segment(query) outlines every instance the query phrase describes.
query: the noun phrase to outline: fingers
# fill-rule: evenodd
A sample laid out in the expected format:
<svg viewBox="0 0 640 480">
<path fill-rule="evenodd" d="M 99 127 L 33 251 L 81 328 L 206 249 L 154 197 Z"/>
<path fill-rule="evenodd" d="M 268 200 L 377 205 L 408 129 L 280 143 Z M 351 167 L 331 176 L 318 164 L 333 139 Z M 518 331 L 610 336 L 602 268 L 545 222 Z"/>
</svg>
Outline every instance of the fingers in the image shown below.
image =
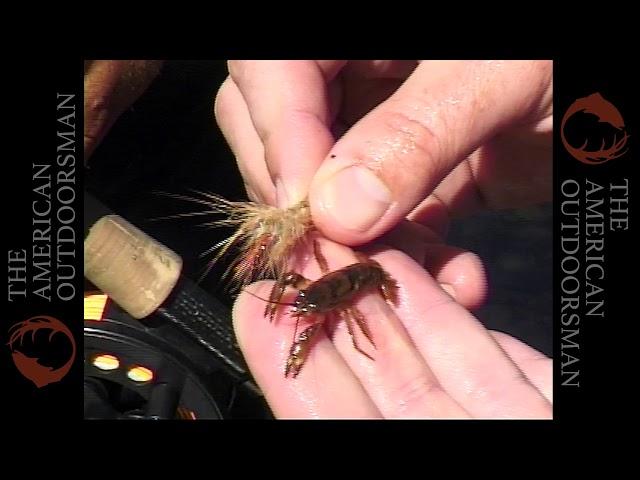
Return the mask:
<svg viewBox="0 0 640 480">
<path fill-rule="evenodd" d="M 219 89 L 216 99 L 214 109 L 217 122 L 237 160 L 238 167 L 246 185 L 250 197 L 256 197 L 252 200 L 275 205 L 276 201 L 275 194 L 275 186 L 268 171 L 264 156 L 264 148 L 261 140 L 253 126 L 248 108 L 237 86 L 231 79 L 227 78 Z"/>
<path fill-rule="evenodd" d="M 471 416 L 486 418 L 550 418 L 552 407 L 538 389 L 545 390 L 543 376 L 549 373 L 543 368 L 535 373 L 528 365 L 532 352 L 512 342 L 501 340 L 502 349 L 487 330 L 461 307 L 450 301 L 443 291 L 420 268 L 399 252 L 386 251 L 373 255 L 400 284 L 400 301 L 397 307 L 391 308 L 376 294 L 367 294 L 354 303 L 357 312 L 325 326 L 329 336 L 321 330 L 297 379 L 285 379 L 282 372 L 293 336 L 294 322 L 285 314 L 273 325 L 262 317 L 264 302 L 245 294 L 241 295 L 234 310 L 235 325 L 240 343 L 255 376 L 277 416 L 296 417 L 373 417 L 381 415 L 388 418 L 465 418 Z M 347 248 L 324 240 L 321 247 L 333 270 L 354 262 Z M 319 274 L 318 266 L 311 264 L 302 269 L 308 278 L 316 278 Z M 268 282 L 257 285 L 256 293 L 263 298 L 268 296 Z M 357 320 L 365 321 L 364 333 Z"/>
<path fill-rule="evenodd" d="M 485 271 L 482 262 L 478 256 L 471 252 L 446 245 L 431 245 L 426 246 L 423 264 L 428 272 L 433 275 L 442 288 L 453 297 L 455 301 L 467 309 L 473 310 L 480 307 L 485 301 L 488 289 L 488 284 Z"/>
<path fill-rule="evenodd" d="M 233 314 L 235 331 L 241 348 L 252 372 L 274 413 L 278 418 L 380 418 L 380 413 L 322 329 L 315 340 L 307 360 L 296 379 L 284 377 L 284 368 L 291 344 L 295 323 L 284 314 L 273 324 L 263 317 L 265 303 L 243 291 L 239 296 L 234 306 Z M 250 292 L 267 299 L 272 282 L 260 282 L 247 288 Z"/>
<path fill-rule="evenodd" d="M 551 101 L 551 62 L 470 62 L 452 61 L 448 62 L 423 62 L 396 93 L 357 123 L 338 141 L 313 178 L 309 197 L 315 224 L 328 237 L 344 244 L 357 245 L 372 240 L 387 231 L 421 202 L 455 166 L 505 126 L 532 121 L 547 112 Z"/>
<path fill-rule="evenodd" d="M 363 296 L 352 305 L 354 309 L 348 309 L 334 325 L 333 340 L 335 347 L 379 410 L 385 418 L 468 418 L 469 414 L 446 392 L 415 346 L 395 313 L 378 293 L 370 293 Z M 324 240 L 320 245 L 329 262 L 330 270 L 334 271 L 356 261 L 355 256 L 346 248 Z M 313 264 L 305 269 L 312 278 L 320 272 Z M 366 332 L 370 333 L 372 344 L 358 324 L 358 320 L 364 323 Z M 351 323 L 351 333 L 347 322 Z M 430 288 L 439 288 L 434 284 Z"/>
<path fill-rule="evenodd" d="M 231 61 L 229 65 L 230 77 L 237 86 L 248 108 L 253 126 L 264 147 L 264 154 L 271 180 L 276 188 L 276 201 L 279 206 L 288 207 L 306 198 L 309 184 L 313 175 L 333 144 L 333 138 L 330 131 L 332 120 L 330 93 L 326 83 L 337 73 L 343 62 L 283 61 Z M 254 161 L 239 155 L 239 163 Z M 225 134 L 231 130 L 224 128 Z"/>
<path fill-rule="evenodd" d="M 410 336 L 445 390 L 472 416 L 483 418 L 550 418 L 552 414 L 551 405 L 523 374 L 516 364 L 505 354 L 482 324 L 461 306 L 454 302 L 439 289 L 429 287 L 435 283 L 419 266 L 398 251 L 386 251 L 374 256 L 400 284 L 402 288 L 401 296 L 402 300 L 396 310 Z"/>
<path fill-rule="evenodd" d="M 113 60 L 86 61 L 84 80 L 84 145 L 85 163 L 120 114 L 140 96 L 159 72 L 162 62 L 158 61 L 138 60 L 117 61 Z"/>
<path fill-rule="evenodd" d="M 470 252 L 441 243 L 441 239 L 428 228 L 410 221 L 402 221 L 399 225 L 381 238 L 380 242 L 403 252 L 408 255 L 419 264 L 424 266 L 446 292 L 454 298 L 456 302 L 468 309 L 476 309 L 482 305 L 487 295 L 488 285 L 485 271 L 482 262 L 478 256 Z"/>
<path fill-rule="evenodd" d="M 545 397 L 551 403 L 553 399 L 553 361 L 549 358 L 517 339 L 504 333 L 496 331 L 490 331 L 492 335 L 510 358 L 515 362 L 529 380 Z"/>
</svg>

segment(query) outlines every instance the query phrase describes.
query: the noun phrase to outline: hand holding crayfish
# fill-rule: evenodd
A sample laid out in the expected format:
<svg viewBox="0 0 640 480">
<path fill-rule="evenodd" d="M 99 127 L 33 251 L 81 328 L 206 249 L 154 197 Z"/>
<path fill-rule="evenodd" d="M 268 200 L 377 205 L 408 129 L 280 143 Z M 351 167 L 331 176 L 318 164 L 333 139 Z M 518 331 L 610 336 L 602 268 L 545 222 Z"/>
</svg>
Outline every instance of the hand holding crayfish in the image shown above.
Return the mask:
<svg viewBox="0 0 640 480">
<path fill-rule="evenodd" d="M 460 288 L 451 290 L 462 304 L 456 302 L 418 264 L 399 251 L 388 249 L 371 256 L 398 283 L 397 302 L 387 302 L 375 292 L 364 295 L 353 304 L 366 320 L 366 329 L 351 329 L 348 322 L 318 322 L 310 317 L 289 315 L 285 308 L 272 323 L 265 321 L 265 302 L 246 292 L 240 295 L 234 310 L 234 321 L 240 344 L 254 375 L 276 415 L 280 417 L 309 418 L 532 418 L 546 418 L 551 416 L 552 361 L 508 335 L 488 331 L 463 306 L 472 306 L 480 300 L 481 294 Z M 354 265 L 358 260 L 347 248 L 322 240 L 321 245 L 331 270 L 340 272 L 341 265 Z M 469 260 L 465 253 L 451 256 L 439 269 L 436 280 L 442 283 L 452 283 Z M 296 353 L 301 353 L 305 361 L 295 380 L 282 376 L 281 364 L 296 369 Z M 251 293 L 262 298 L 268 298 L 275 282 L 261 282 L 248 288 Z M 314 261 L 302 271 L 309 278 L 319 278 L 322 273 Z M 301 331 L 292 349 L 290 342 L 299 320 Z M 427 262 L 442 263 L 442 258 L 432 258 Z M 354 349 L 354 335 L 361 351 Z"/>
</svg>

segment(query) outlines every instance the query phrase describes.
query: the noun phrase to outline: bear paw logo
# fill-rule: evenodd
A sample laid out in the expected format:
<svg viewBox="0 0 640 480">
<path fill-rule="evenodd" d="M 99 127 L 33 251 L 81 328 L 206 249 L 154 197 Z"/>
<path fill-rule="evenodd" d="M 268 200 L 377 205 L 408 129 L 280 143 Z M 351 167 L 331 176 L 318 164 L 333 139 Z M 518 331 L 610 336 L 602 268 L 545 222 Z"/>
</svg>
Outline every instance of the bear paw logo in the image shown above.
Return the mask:
<svg viewBox="0 0 640 480">
<path fill-rule="evenodd" d="M 626 153 L 625 147 L 629 137 L 625 129 L 623 117 L 614 105 L 602 97 L 600 93 L 595 93 L 586 97 L 578 99 L 569 107 L 562 120 L 561 133 L 562 142 L 569 153 L 575 158 L 583 163 L 592 165 L 604 163 L 619 157 Z M 578 148 L 570 144 L 565 135 L 565 127 L 568 120 L 578 113 L 592 114 L 596 117 L 599 123 L 609 124 L 613 129 L 614 133 L 611 138 L 601 138 L 601 147 L 597 150 L 586 150 L 588 144 L 597 144 L 599 139 L 586 138 L 583 144 Z"/>
<path fill-rule="evenodd" d="M 74 338 L 67 326 L 57 319 L 49 316 L 36 316 L 13 325 L 9 330 L 10 334 L 8 345 L 12 352 L 12 358 L 17 368 L 23 376 L 30 380 L 39 388 L 61 380 L 70 370 L 76 355 L 76 347 Z M 50 345 L 55 334 L 64 334 L 71 343 L 72 349 L 70 357 L 65 364 L 56 369 L 39 363 L 40 358 L 29 357 L 17 349 L 23 342 L 24 336 L 31 332 L 32 342 L 36 342 L 36 333 L 42 330 L 50 331 L 48 337 L 39 336 L 38 338 L 47 338 Z"/>
</svg>

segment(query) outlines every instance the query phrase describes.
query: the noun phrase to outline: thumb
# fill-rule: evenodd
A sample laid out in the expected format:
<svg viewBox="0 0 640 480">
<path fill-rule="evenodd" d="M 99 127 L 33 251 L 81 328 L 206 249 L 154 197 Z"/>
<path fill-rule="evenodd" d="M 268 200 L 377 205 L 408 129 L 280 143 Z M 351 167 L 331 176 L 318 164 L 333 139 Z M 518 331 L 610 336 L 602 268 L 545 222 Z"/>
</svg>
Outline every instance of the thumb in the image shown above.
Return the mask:
<svg viewBox="0 0 640 480">
<path fill-rule="evenodd" d="M 439 182 L 472 152 L 503 128 L 534 121 L 548 113 L 551 106 L 552 84 L 552 62 L 530 61 L 430 61 L 422 63 L 396 92 L 353 126 L 336 144 L 315 175 L 310 188 L 309 200 L 315 225 L 328 237 L 343 244 L 356 245 L 368 242 L 388 231 L 435 189 Z"/>
</svg>

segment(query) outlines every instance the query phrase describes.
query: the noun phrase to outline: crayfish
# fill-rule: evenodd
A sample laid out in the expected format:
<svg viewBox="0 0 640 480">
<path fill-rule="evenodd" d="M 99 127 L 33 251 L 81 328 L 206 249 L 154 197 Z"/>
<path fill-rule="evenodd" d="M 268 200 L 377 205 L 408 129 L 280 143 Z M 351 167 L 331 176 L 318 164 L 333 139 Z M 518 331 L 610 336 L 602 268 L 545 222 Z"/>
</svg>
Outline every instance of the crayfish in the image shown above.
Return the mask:
<svg viewBox="0 0 640 480">
<path fill-rule="evenodd" d="M 358 344 L 355 334 L 354 323 L 359 328 L 375 349 L 375 344 L 363 314 L 353 304 L 355 299 L 362 294 L 378 290 L 388 303 L 397 303 L 397 285 L 394 279 L 375 261 L 356 251 L 358 262 L 329 273 L 327 261 L 322 254 L 316 241 L 313 242 L 314 255 L 324 276 L 312 282 L 296 272 L 291 272 L 278 279 L 271 291 L 264 315 L 273 321 L 278 305 L 293 305 L 291 316 L 296 317 L 296 326 L 294 332 L 294 338 L 285 367 L 285 378 L 291 373 L 295 379 L 307 359 L 312 341 L 324 322 L 335 316 L 345 321 L 354 348 L 360 353 L 373 360 Z M 301 317 L 320 316 L 318 320 L 297 335 L 298 324 Z M 300 289 L 292 303 L 279 302 L 288 286 Z"/>
</svg>

